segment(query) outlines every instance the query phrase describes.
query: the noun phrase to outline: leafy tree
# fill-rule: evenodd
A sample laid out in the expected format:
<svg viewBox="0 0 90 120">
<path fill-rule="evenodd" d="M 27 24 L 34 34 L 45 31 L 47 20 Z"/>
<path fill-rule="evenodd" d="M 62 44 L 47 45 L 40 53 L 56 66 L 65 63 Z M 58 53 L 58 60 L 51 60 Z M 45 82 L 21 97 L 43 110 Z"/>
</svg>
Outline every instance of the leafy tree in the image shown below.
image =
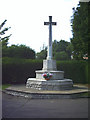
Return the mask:
<svg viewBox="0 0 90 120">
<path fill-rule="evenodd" d="M 24 45 L 18 45 L 20 46 L 17 45 L 7 46 L 9 38 L 10 38 L 11 34 L 7 36 L 2 37 L 4 34 L 5 36 L 6 31 L 7 31 L 12 27 L 8 27 L 3 29 L 3 27 L 5 24 L 7 20 L 5 20 L 0 26 L 0 47 L 2 43 L 2 57 L 11 57 L 22 58 L 31 59 L 35 59 L 35 51 L 28 47 Z"/>
<path fill-rule="evenodd" d="M 73 46 L 71 42 L 66 48 L 66 52 L 68 56 L 69 59 L 71 59 L 71 57 L 73 50 Z"/>
<path fill-rule="evenodd" d="M 64 40 L 59 40 L 61 41 L 54 40 L 53 44 L 52 45 L 53 55 L 53 59 L 58 60 L 67 60 L 71 59 L 72 49 L 72 44 L 71 43 Z M 41 49 L 41 52 L 38 52 L 36 56 L 37 59 L 46 59 L 47 53 L 47 47 L 44 47 L 42 51 Z"/>
<path fill-rule="evenodd" d="M 82 59 L 85 54 L 88 54 L 88 41 L 90 38 L 90 33 L 88 31 L 88 8 L 90 7 L 88 2 L 79 2 L 79 3 L 76 9 L 74 7 L 73 10 L 73 15 L 71 20 L 73 37 L 71 40 L 71 42 L 73 46 L 74 53 L 74 57 L 77 59 Z"/>
<path fill-rule="evenodd" d="M 68 60 L 69 59 L 71 59 L 72 48 L 72 44 L 71 43 L 64 40 L 62 40 L 58 41 L 54 40 L 53 45 L 53 53 L 54 59 L 58 60 L 61 59 L 59 60 L 63 59 L 61 60 L 66 60 L 66 58 L 63 56 L 66 56 Z M 63 58 L 61 58 L 62 55 Z M 63 55 L 63 54 L 64 54 L 65 55 Z"/>
<path fill-rule="evenodd" d="M 56 60 L 68 60 L 69 58 L 68 59 L 68 54 L 64 51 L 60 52 L 57 52 L 54 57 Z"/>
<path fill-rule="evenodd" d="M 7 20 L 5 20 L 0 26 L 0 57 L 2 57 L 2 55 L 3 51 L 7 52 L 7 47 L 8 41 L 11 35 L 7 36 L 2 37 L 4 36 L 2 35 L 5 35 L 5 32 L 9 30 L 8 29 L 10 29 L 10 27 L 8 28 L 8 27 L 3 29 L 3 27 L 5 24 Z"/>
<path fill-rule="evenodd" d="M 20 46 L 16 45 L 11 45 L 11 46 L 6 49 L 8 50 L 4 49 L 4 51 L 2 55 L 4 57 L 11 57 L 20 58 L 31 59 L 35 59 L 35 51 L 28 47 L 24 45 L 18 45 Z"/>
<path fill-rule="evenodd" d="M 36 58 L 39 59 L 46 59 L 47 55 L 47 47 L 44 49 L 40 51 L 42 52 L 38 52 L 36 55 Z"/>
<path fill-rule="evenodd" d="M 11 35 L 11 34 L 8 36 L 3 37 L 1 36 L 6 34 L 4 33 L 9 30 L 11 27 L 9 27 L 2 29 L 5 24 L 7 20 L 5 20 L 0 26 L 0 42 L 2 45 L 2 47 L 7 47 L 8 41 Z"/>
</svg>

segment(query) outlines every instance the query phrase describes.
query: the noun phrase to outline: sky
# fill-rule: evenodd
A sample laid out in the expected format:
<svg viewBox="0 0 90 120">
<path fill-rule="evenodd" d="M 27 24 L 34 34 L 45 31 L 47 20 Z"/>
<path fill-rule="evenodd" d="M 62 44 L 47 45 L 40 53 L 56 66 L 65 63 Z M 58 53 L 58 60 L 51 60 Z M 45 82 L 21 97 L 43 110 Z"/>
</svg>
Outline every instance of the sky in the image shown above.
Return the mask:
<svg viewBox="0 0 90 120">
<path fill-rule="evenodd" d="M 9 40 L 9 46 L 13 44 L 17 45 L 21 45 L 22 44 L 28 46 L 37 52 L 41 52 L 39 51 L 42 50 L 43 44 L 46 46 L 48 45 L 49 35 L 49 27 L 45 25 L 44 26 L 44 22 L 48 22 L 49 20 L 49 16 L 52 16 L 52 20 L 53 22 L 57 22 L 57 24 L 56 26 L 52 26 L 52 41 L 56 40 L 59 41 L 62 39 L 63 40 L 70 42 L 70 38 L 72 38 L 72 34 L 71 29 L 72 31 L 71 24 L 71 16 L 73 15 L 73 11 L 72 9 L 73 7 L 77 7 L 77 5 L 79 2 L 79 0 L 1 0 L 0 3 L 1 4 L 0 9 L 0 24 L 6 19 L 7 21 L 4 27 L 11 27 L 6 33 L 5 35 L 13 34 L 12 35 Z"/>
</svg>

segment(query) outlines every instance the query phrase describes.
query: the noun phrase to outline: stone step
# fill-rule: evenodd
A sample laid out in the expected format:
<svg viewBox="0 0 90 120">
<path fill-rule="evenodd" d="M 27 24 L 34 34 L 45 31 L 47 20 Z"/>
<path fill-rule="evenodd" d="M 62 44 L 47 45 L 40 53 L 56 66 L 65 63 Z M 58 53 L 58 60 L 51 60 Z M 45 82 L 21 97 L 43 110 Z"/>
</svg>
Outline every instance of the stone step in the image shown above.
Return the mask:
<svg viewBox="0 0 90 120">
<path fill-rule="evenodd" d="M 36 78 L 39 79 L 44 79 L 43 76 L 44 73 L 51 73 L 52 75 L 51 79 L 53 80 L 57 80 L 64 79 L 64 71 L 47 71 L 43 70 L 40 70 L 36 71 Z"/>
<path fill-rule="evenodd" d="M 72 80 L 68 79 L 58 80 L 47 80 L 34 78 L 30 78 L 27 80 L 26 87 L 27 88 L 31 88 L 41 90 L 53 90 L 51 91 L 56 90 L 56 91 L 59 90 L 65 90 L 72 89 L 73 85 L 73 84 Z"/>
<path fill-rule="evenodd" d="M 70 90 L 66 90 L 62 91 L 64 90 L 60 91 L 52 91 L 38 90 L 28 88 L 28 90 L 25 85 L 12 85 L 11 87 L 7 88 L 4 90 L 3 91 L 3 92 L 14 96 L 18 96 L 32 99 L 53 99 L 68 98 L 74 98 L 89 97 L 87 96 L 83 96 L 84 93 L 88 93 L 89 91 L 87 87 L 83 86 L 74 85 L 73 87 L 74 88 Z"/>
</svg>

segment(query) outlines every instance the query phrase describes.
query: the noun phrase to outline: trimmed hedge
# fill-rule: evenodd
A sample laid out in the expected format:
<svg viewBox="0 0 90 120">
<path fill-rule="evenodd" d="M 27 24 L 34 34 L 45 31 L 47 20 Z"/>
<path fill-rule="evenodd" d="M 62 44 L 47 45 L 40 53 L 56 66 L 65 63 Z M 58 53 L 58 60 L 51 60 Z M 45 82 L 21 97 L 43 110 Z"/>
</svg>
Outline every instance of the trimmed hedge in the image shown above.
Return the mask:
<svg viewBox="0 0 90 120">
<path fill-rule="evenodd" d="M 90 83 L 90 81 L 88 81 L 88 62 L 86 61 L 75 61 L 71 60 L 73 61 L 57 61 L 57 69 L 63 71 L 64 71 L 64 76 L 65 78 L 69 78 L 73 80 L 74 83 L 86 83 L 84 84 L 89 83 Z"/>
<path fill-rule="evenodd" d="M 14 83 L 12 84 L 19 83 L 26 83 L 27 79 L 33 77 L 35 77 L 35 70 L 38 70 L 42 68 L 42 61 L 38 60 L 24 59 L 9 58 L 3 58 L 2 61 L 2 83 L 7 83 L 9 84 Z"/>
<path fill-rule="evenodd" d="M 34 79 L 35 75 L 35 71 L 37 70 L 41 70 L 43 66 L 41 65 L 43 65 L 43 61 L 42 60 L 38 60 L 24 59 L 8 58 L 3 58 L 2 61 L 2 83 L 14 84 L 19 83 L 17 84 L 21 83 L 20 84 L 22 83 L 26 83 L 27 79 L 33 77 Z M 69 78 L 72 79 L 74 83 L 88 83 L 88 62 L 86 61 L 57 61 L 57 69 L 65 72 L 64 73 L 65 78 Z"/>
</svg>

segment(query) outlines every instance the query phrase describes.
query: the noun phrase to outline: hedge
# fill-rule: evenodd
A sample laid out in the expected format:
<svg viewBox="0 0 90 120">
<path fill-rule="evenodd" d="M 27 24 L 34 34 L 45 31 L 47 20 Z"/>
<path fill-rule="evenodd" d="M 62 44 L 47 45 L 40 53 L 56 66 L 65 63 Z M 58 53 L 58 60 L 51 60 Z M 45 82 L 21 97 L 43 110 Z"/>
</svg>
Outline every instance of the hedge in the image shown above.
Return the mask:
<svg viewBox="0 0 90 120">
<path fill-rule="evenodd" d="M 24 59 L 9 58 L 3 58 L 2 61 L 2 83 L 9 83 L 7 84 L 15 83 L 13 84 L 18 83 L 26 83 L 27 79 L 33 77 L 35 77 L 35 70 L 43 68 L 42 67 L 42 61 L 38 60 Z"/>
<path fill-rule="evenodd" d="M 38 60 L 24 59 L 8 58 L 3 58 L 2 61 L 2 83 L 14 84 L 18 83 L 19 84 L 26 83 L 27 79 L 33 77 L 34 79 L 35 75 L 35 71 L 37 70 L 41 70 L 43 66 L 43 62 L 42 60 Z M 72 61 L 57 61 L 57 69 L 65 72 L 64 73 L 65 78 L 69 78 L 73 80 L 74 83 L 88 83 L 88 62 L 86 61 L 76 61 L 70 60 Z"/>
<path fill-rule="evenodd" d="M 64 73 L 65 78 L 67 78 L 72 79 L 74 83 L 86 83 L 84 84 L 89 83 L 90 83 L 90 81 L 88 81 L 89 76 L 88 75 L 88 62 L 86 61 L 76 61 L 70 60 L 72 61 L 57 61 L 57 69 L 65 72 Z"/>
</svg>

